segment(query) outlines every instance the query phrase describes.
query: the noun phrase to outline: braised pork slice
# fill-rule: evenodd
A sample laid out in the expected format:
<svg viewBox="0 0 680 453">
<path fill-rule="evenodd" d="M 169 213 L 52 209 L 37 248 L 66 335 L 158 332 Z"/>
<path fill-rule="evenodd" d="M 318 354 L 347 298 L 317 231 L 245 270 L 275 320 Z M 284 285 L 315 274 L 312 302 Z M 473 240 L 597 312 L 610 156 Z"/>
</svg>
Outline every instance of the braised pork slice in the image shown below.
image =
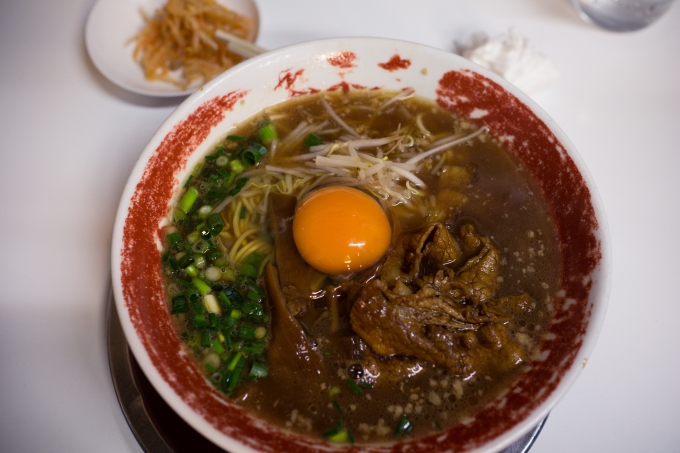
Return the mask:
<svg viewBox="0 0 680 453">
<path fill-rule="evenodd" d="M 473 364 L 467 352 L 455 337 L 455 329 L 468 330 L 473 329 L 472 324 L 464 321 L 464 316 L 456 312 L 441 295 L 432 293 L 430 289 L 426 288 L 410 296 L 397 295 L 388 290 L 386 284 L 380 280 L 374 280 L 367 285 L 353 305 L 350 315 L 352 327 L 373 350 L 377 354 L 385 356 L 402 355 L 415 357 L 445 367 L 458 375 L 466 375 L 472 372 Z M 448 326 L 451 330 L 444 329 Z"/>
<path fill-rule="evenodd" d="M 353 329 L 377 355 L 385 357 L 408 357 L 444 367 L 457 376 L 469 376 L 490 366 L 507 369 L 523 361 L 524 352 L 507 328 L 507 318 L 503 313 L 508 304 L 507 297 L 500 303 L 490 303 L 496 296 L 501 255 L 488 239 L 477 234 L 472 225 L 465 225 L 459 230 L 460 246 L 442 224 L 432 224 L 422 232 L 404 236 L 394 252 L 387 258 L 378 278 L 368 283 L 354 301 L 350 313 L 350 321 Z M 515 303 L 513 309 L 526 309 L 525 303 Z M 461 265 L 462 257 L 468 258 Z M 529 296 L 522 296 L 524 302 Z"/>
<path fill-rule="evenodd" d="M 452 265 L 458 261 L 462 255 L 460 247 L 442 223 L 433 223 L 418 233 L 404 235 L 400 240 L 396 248 L 389 253 L 380 272 L 380 278 L 392 286 L 399 280 L 406 282 L 411 282 L 416 278 L 445 266 Z"/>
<path fill-rule="evenodd" d="M 498 287 L 498 281 L 500 262 L 500 254 L 487 238 L 477 235 L 471 225 L 466 225 L 461 228 L 460 236 L 463 250 L 475 254 L 460 268 L 455 271 L 447 269 L 450 280 L 442 285 L 441 290 L 457 300 L 464 300 L 475 305 L 481 304 L 495 297 Z"/>
</svg>

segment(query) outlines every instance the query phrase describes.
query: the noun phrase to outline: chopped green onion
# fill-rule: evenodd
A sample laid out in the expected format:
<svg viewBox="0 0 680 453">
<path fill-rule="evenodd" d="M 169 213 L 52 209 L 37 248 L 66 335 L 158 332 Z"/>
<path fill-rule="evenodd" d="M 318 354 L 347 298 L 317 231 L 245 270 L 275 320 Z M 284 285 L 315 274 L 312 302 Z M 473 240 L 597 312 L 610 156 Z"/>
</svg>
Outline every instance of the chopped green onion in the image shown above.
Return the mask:
<svg viewBox="0 0 680 453">
<path fill-rule="evenodd" d="M 329 396 L 332 398 L 338 395 L 341 391 L 339 387 L 338 386 L 334 386 L 329 389 Z"/>
<path fill-rule="evenodd" d="M 195 165 L 193 170 L 192 171 L 191 176 L 198 176 L 202 169 L 202 166 L 200 162 Z"/>
<path fill-rule="evenodd" d="M 254 166 L 267 154 L 268 150 L 264 146 L 257 144 L 252 144 L 250 147 L 244 150 L 241 156 L 242 163 L 246 166 Z"/>
<path fill-rule="evenodd" d="M 187 309 L 187 302 L 185 297 L 181 295 L 174 297 L 171 301 L 172 306 L 171 310 L 171 314 L 185 313 Z"/>
<path fill-rule="evenodd" d="M 216 157 L 223 154 L 226 150 L 225 145 L 223 144 L 221 144 L 217 146 L 214 151 L 216 153 L 212 156 L 215 157 Z"/>
<path fill-rule="evenodd" d="M 272 124 L 267 124 L 259 129 L 258 133 L 262 142 L 262 143 L 266 144 L 278 138 L 276 131 Z"/>
<path fill-rule="evenodd" d="M 236 309 L 233 309 L 230 313 L 230 315 L 229 316 L 234 319 L 237 320 L 240 318 L 241 314 L 240 310 Z"/>
<path fill-rule="evenodd" d="M 243 312 L 249 315 L 256 314 L 262 314 L 263 310 L 262 306 L 256 301 L 259 299 L 251 299 L 246 302 L 241 308 Z M 250 294 L 252 292 L 249 292 L 249 296 Z"/>
<path fill-rule="evenodd" d="M 192 231 L 192 232 L 188 234 L 186 238 L 189 243 L 192 244 L 196 243 L 200 238 L 200 236 L 198 232 L 196 231 Z"/>
<path fill-rule="evenodd" d="M 263 339 L 266 335 L 267 332 L 265 327 L 261 326 L 257 326 L 255 330 L 254 335 L 256 339 Z"/>
<path fill-rule="evenodd" d="M 212 213 L 213 209 L 213 207 L 209 205 L 204 205 L 199 208 L 198 213 L 199 218 L 204 219 L 205 219 Z"/>
<path fill-rule="evenodd" d="M 166 241 L 171 244 L 173 245 L 179 242 L 180 238 L 179 234 L 175 232 L 171 233 L 166 236 Z"/>
<path fill-rule="evenodd" d="M 347 382 L 353 391 L 357 396 L 361 396 L 363 392 L 351 378 L 347 378 Z"/>
<path fill-rule="evenodd" d="M 206 266 L 207 262 L 205 257 L 204 256 L 199 254 L 195 254 L 194 257 L 194 264 L 198 269 L 202 269 Z"/>
<path fill-rule="evenodd" d="M 230 162 L 229 163 L 229 167 L 232 172 L 236 174 L 242 173 L 245 169 L 245 167 L 241 161 L 237 159 L 235 159 Z"/>
<path fill-rule="evenodd" d="M 228 174 L 227 178 L 224 183 L 224 187 L 227 188 L 235 181 L 236 177 L 237 174 L 234 172 Z"/>
<path fill-rule="evenodd" d="M 188 275 L 194 278 L 198 276 L 199 275 L 199 271 L 197 267 L 195 265 L 191 264 L 184 269 L 187 274 Z"/>
<path fill-rule="evenodd" d="M 180 202 L 178 208 L 186 213 L 188 213 L 197 199 L 199 194 L 198 190 L 194 187 L 189 187 Z"/>
<path fill-rule="evenodd" d="M 221 304 L 225 309 L 231 307 L 231 302 L 226 294 L 222 291 L 221 290 L 218 294 L 219 302 L 220 300 Z"/>
<path fill-rule="evenodd" d="M 238 351 L 236 354 L 230 361 L 227 367 L 230 371 L 234 370 L 242 356 L 242 352 Z"/>
<path fill-rule="evenodd" d="M 336 428 L 323 434 L 323 437 L 329 441 L 338 443 L 341 442 L 346 442 L 348 439 L 348 433 L 346 429 L 340 428 Z"/>
<path fill-rule="evenodd" d="M 253 362 L 249 375 L 253 377 L 258 378 L 266 377 L 268 374 L 268 368 L 262 363 L 255 361 L 256 362 Z"/>
<path fill-rule="evenodd" d="M 247 210 L 245 206 L 242 206 L 240 211 L 239 214 L 239 218 L 241 219 L 245 219 L 247 212 Z"/>
<path fill-rule="evenodd" d="M 186 212 L 178 208 L 176 209 L 174 209 L 173 214 L 175 221 L 178 222 L 182 220 L 186 217 Z"/>
<path fill-rule="evenodd" d="M 238 379 L 244 367 L 244 365 L 238 365 L 232 372 L 229 378 L 229 383 L 227 389 L 227 393 L 231 394 L 231 393 L 235 387 L 238 381 Z"/>
<path fill-rule="evenodd" d="M 244 141 L 246 140 L 245 137 L 238 136 L 234 135 L 229 135 L 225 138 L 228 140 L 233 141 Z"/>
<path fill-rule="evenodd" d="M 222 327 L 225 331 L 229 329 L 235 325 L 236 320 L 232 317 L 226 317 L 222 319 Z"/>
<path fill-rule="evenodd" d="M 261 341 L 254 341 L 250 342 L 246 342 L 242 345 L 241 350 L 243 353 L 259 356 L 263 354 L 265 349 L 265 343 Z"/>
<path fill-rule="evenodd" d="M 254 339 L 255 337 L 255 328 L 251 326 L 242 325 L 238 327 L 237 336 L 242 339 Z"/>
<path fill-rule="evenodd" d="M 334 408 L 339 412 L 341 417 L 344 416 L 343 410 L 342 409 L 337 401 L 338 400 L 333 400 L 332 405 L 333 403 Z"/>
<path fill-rule="evenodd" d="M 211 213 L 206 220 L 207 225 L 209 234 L 210 237 L 214 237 L 218 235 L 222 231 L 224 227 L 224 223 L 219 213 Z"/>
<path fill-rule="evenodd" d="M 181 268 L 185 269 L 186 268 L 195 261 L 193 256 L 185 254 L 181 257 L 177 259 L 177 262 L 180 267 Z"/>
<path fill-rule="evenodd" d="M 259 268 L 259 267 L 264 259 L 264 256 L 256 252 L 254 252 L 250 254 L 245 258 L 244 257 L 243 263 L 251 264 L 253 266 L 257 268 Z"/>
<path fill-rule="evenodd" d="M 216 340 L 212 340 L 211 342 L 211 346 L 214 351 L 218 354 L 221 354 L 225 352 L 225 349 L 220 342 Z"/>
<path fill-rule="evenodd" d="M 192 245 L 191 250 L 195 253 L 203 254 L 204 253 L 210 248 L 210 246 L 209 242 L 203 239 L 200 239 Z"/>
<path fill-rule="evenodd" d="M 222 272 L 219 267 L 213 266 L 209 266 L 205 271 L 205 275 L 208 280 L 215 282 L 220 280 L 222 276 Z"/>
<path fill-rule="evenodd" d="M 192 283 L 197 290 L 202 294 L 200 295 L 206 295 L 212 289 L 206 283 L 201 280 L 197 278 L 192 278 Z"/>
<path fill-rule="evenodd" d="M 413 422 L 410 421 L 406 415 L 402 415 L 397 425 L 395 432 L 395 436 L 399 436 L 403 435 L 408 434 L 413 430 L 414 426 Z"/>
<path fill-rule="evenodd" d="M 256 300 L 256 301 L 264 299 L 266 295 L 262 289 L 255 283 L 254 279 L 248 276 L 241 275 L 240 282 L 243 289 L 249 292 L 257 293 L 258 297 L 253 296 L 251 300 Z"/>
<path fill-rule="evenodd" d="M 313 146 L 319 145 L 323 143 L 323 139 L 317 135 L 315 134 L 309 134 L 305 140 L 304 145 L 305 147 L 309 148 Z"/>
<path fill-rule="evenodd" d="M 244 263 L 241 268 L 241 274 L 244 275 L 249 276 L 247 277 L 257 278 L 258 273 L 258 269 L 253 266 L 253 265 L 246 263 Z"/>
<path fill-rule="evenodd" d="M 435 420 L 435 424 L 439 430 L 443 430 L 443 427 L 439 420 Z"/>
<path fill-rule="evenodd" d="M 219 167 L 224 167 L 229 163 L 229 159 L 228 157 L 224 155 L 220 155 L 215 161 L 215 164 Z"/>
<path fill-rule="evenodd" d="M 211 230 L 209 226 L 207 224 L 203 223 L 200 227 L 199 232 L 200 236 L 204 239 L 210 239 L 211 237 Z M 207 246 L 207 241 L 206 244 Z"/>
<path fill-rule="evenodd" d="M 185 290 L 184 294 L 187 299 L 191 302 L 195 302 L 199 299 L 200 295 L 192 285 L 191 287 L 187 287 Z"/>
<path fill-rule="evenodd" d="M 221 359 L 217 353 L 211 351 L 207 353 L 203 359 L 204 366 L 205 365 L 210 365 L 213 371 L 219 368 L 221 363 Z"/>
<path fill-rule="evenodd" d="M 206 309 L 210 314 L 221 313 L 221 309 L 216 297 L 214 294 L 205 294 L 203 297 L 203 303 Z M 205 283 L 201 282 L 202 283 L 205 285 Z"/>
<path fill-rule="evenodd" d="M 205 347 L 210 347 L 210 336 L 209 331 L 203 331 L 201 334 L 201 347 L 207 348 Z"/>
</svg>

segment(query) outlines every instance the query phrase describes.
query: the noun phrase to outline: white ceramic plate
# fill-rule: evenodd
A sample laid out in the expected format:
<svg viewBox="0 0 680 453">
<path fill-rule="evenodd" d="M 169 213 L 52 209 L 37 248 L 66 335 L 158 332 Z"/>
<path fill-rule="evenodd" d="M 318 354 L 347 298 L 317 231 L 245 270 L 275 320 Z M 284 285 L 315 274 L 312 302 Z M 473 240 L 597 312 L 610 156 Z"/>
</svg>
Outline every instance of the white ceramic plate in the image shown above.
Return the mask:
<svg viewBox="0 0 680 453">
<path fill-rule="evenodd" d="M 144 95 L 159 97 L 185 96 L 195 91 L 200 85 L 200 83 L 183 90 L 169 83 L 158 81 L 149 81 L 145 79 L 142 68 L 133 58 L 134 43 L 129 40 L 140 31 L 144 24 L 141 10 L 150 15 L 165 3 L 165 0 L 99 0 L 92 9 L 88 17 L 85 30 L 86 47 L 93 63 L 102 74 L 113 83 L 127 90 Z M 253 0 L 218 0 L 219 3 L 240 14 L 252 19 L 256 24 L 249 39 L 254 42 L 259 30 L 259 12 Z"/>
</svg>

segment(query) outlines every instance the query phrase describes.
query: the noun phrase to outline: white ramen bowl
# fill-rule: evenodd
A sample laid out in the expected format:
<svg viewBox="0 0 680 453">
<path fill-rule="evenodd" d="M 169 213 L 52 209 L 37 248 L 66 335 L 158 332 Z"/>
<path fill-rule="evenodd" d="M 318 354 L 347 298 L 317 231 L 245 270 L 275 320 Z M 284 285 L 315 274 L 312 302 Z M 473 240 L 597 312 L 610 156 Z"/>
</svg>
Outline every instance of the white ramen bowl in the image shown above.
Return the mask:
<svg viewBox="0 0 680 453">
<path fill-rule="evenodd" d="M 115 223 L 112 250 L 113 287 L 116 305 L 127 341 L 139 365 L 159 394 L 188 424 L 217 445 L 233 453 L 294 451 L 309 452 L 330 449 L 334 451 L 379 452 L 402 451 L 406 442 L 410 452 L 496 452 L 513 443 L 543 419 L 573 383 L 591 353 L 603 321 L 608 296 L 611 266 L 609 238 L 604 211 L 591 176 L 568 138 L 531 99 L 503 79 L 454 54 L 410 42 L 371 38 L 342 38 L 310 42 L 275 50 L 244 62 L 211 81 L 183 102 L 158 130 L 141 155 L 125 187 Z M 171 322 L 164 295 L 160 253 L 162 230 L 176 191 L 202 156 L 224 137 L 231 128 L 266 107 L 306 93 L 328 90 L 349 90 L 362 88 L 396 90 L 413 88 L 417 95 L 433 100 L 479 125 L 487 125 L 491 134 L 500 139 L 536 181 L 546 199 L 559 232 L 563 286 L 554 301 L 555 317 L 540 341 L 539 351 L 528 370 L 513 382 L 508 391 L 471 416 L 469 420 L 428 436 L 388 444 L 362 446 L 336 445 L 303 437 L 263 423 L 232 404 L 208 382 L 183 348 Z"/>
</svg>

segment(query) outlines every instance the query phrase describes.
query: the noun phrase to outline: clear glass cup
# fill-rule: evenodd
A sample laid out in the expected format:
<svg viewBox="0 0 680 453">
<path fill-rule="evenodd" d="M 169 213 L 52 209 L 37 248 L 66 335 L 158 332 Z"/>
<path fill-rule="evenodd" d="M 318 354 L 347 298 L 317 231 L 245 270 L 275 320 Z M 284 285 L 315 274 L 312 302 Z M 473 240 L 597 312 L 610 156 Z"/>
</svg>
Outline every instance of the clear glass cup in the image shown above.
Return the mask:
<svg viewBox="0 0 680 453">
<path fill-rule="evenodd" d="M 622 32 L 639 30 L 648 26 L 664 14 L 675 0 L 570 0 L 583 19 L 609 30 Z"/>
</svg>

